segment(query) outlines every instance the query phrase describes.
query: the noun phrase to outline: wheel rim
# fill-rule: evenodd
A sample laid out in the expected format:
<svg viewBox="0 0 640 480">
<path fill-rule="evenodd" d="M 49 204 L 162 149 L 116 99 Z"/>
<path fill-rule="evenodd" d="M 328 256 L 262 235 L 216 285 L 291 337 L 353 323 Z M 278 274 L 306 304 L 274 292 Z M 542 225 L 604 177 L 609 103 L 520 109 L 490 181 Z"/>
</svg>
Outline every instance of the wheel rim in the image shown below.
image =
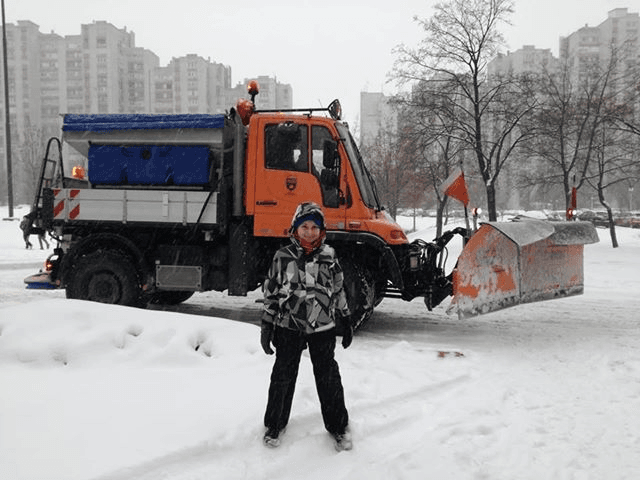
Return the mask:
<svg viewBox="0 0 640 480">
<path fill-rule="evenodd" d="M 115 276 L 107 272 L 101 272 L 92 276 L 89 281 L 87 287 L 87 296 L 88 300 L 104 303 L 114 304 L 118 302 L 122 294 L 122 286 Z"/>
</svg>

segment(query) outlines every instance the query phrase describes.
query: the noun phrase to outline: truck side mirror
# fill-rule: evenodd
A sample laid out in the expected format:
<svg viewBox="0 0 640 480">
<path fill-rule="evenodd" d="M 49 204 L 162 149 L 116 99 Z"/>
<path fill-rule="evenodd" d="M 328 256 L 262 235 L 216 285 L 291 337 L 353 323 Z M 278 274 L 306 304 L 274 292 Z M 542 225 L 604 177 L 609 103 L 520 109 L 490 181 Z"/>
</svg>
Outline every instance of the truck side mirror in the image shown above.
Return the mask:
<svg viewBox="0 0 640 480">
<path fill-rule="evenodd" d="M 338 167 L 338 157 L 337 142 L 330 140 L 325 140 L 323 147 L 323 166 L 328 169 L 332 169 Z"/>
</svg>

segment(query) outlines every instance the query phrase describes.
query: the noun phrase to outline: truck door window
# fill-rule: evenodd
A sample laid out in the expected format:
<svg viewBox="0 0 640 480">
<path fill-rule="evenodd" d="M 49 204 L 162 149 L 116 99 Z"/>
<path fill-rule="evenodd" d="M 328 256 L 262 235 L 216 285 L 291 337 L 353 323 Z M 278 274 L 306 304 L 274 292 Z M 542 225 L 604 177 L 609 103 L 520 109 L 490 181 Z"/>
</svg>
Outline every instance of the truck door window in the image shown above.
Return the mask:
<svg viewBox="0 0 640 480">
<path fill-rule="evenodd" d="M 307 127 L 293 122 L 283 122 L 285 123 L 267 125 L 265 128 L 265 162 L 267 168 L 282 170 L 290 170 L 304 172 L 308 172 Z"/>
<path fill-rule="evenodd" d="M 329 129 L 323 126 L 312 126 L 312 167 L 314 175 L 319 179 L 321 186 L 324 206 L 332 208 L 339 208 L 339 172 L 340 166 L 339 157 L 337 154 L 337 143 L 333 139 Z"/>
</svg>

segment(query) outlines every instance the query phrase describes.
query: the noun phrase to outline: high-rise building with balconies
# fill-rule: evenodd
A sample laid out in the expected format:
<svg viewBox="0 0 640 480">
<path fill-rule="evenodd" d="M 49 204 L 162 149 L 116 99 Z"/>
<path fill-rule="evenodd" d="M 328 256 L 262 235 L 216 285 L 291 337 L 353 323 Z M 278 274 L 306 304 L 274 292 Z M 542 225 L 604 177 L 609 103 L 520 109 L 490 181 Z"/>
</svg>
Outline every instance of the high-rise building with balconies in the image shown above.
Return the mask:
<svg viewBox="0 0 640 480">
<path fill-rule="evenodd" d="M 585 26 L 565 37 L 560 37 L 560 49 L 559 53 L 561 62 L 567 62 L 573 79 L 577 81 L 582 80 L 602 69 L 607 67 L 614 53 L 618 59 L 615 69 L 621 72 L 640 62 L 639 36 L 640 32 L 640 19 L 638 13 L 630 13 L 627 8 L 618 8 L 608 12 L 607 19 L 597 26 Z"/>
<path fill-rule="evenodd" d="M 230 88 L 231 78 L 231 68 L 193 54 L 177 58 L 173 58 L 167 67 L 156 68 L 152 73 L 153 102 L 151 111 L 155 113 L 219 113 L 224 112 L 226 106 L 224 102 L 224 91 Z"/>
</svg>

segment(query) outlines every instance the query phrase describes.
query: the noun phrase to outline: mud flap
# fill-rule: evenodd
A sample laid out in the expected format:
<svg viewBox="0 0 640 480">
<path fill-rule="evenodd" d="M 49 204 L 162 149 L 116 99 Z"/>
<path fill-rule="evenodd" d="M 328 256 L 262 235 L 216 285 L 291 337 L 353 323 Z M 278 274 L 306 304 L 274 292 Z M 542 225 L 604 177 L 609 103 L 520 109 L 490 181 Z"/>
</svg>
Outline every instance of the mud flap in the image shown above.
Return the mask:
<svg viewBox="0 0 640 480">
<path fill-rule="evenodd" d="M 589 222 L 550 222 L 525 218 L 520 218 L 512 222 L 492 222 L 483 224 L 469 240 L 459 257 L 457 265 L 453 272 L 453 298 L 447 312 L 457 314 L 459 318 L 474 316 L 521 304 L 582 294 L 584 286 L 583 257 L 584 244 L 595 243 L 599 241 L 595 227 Z"/>
</svg>

